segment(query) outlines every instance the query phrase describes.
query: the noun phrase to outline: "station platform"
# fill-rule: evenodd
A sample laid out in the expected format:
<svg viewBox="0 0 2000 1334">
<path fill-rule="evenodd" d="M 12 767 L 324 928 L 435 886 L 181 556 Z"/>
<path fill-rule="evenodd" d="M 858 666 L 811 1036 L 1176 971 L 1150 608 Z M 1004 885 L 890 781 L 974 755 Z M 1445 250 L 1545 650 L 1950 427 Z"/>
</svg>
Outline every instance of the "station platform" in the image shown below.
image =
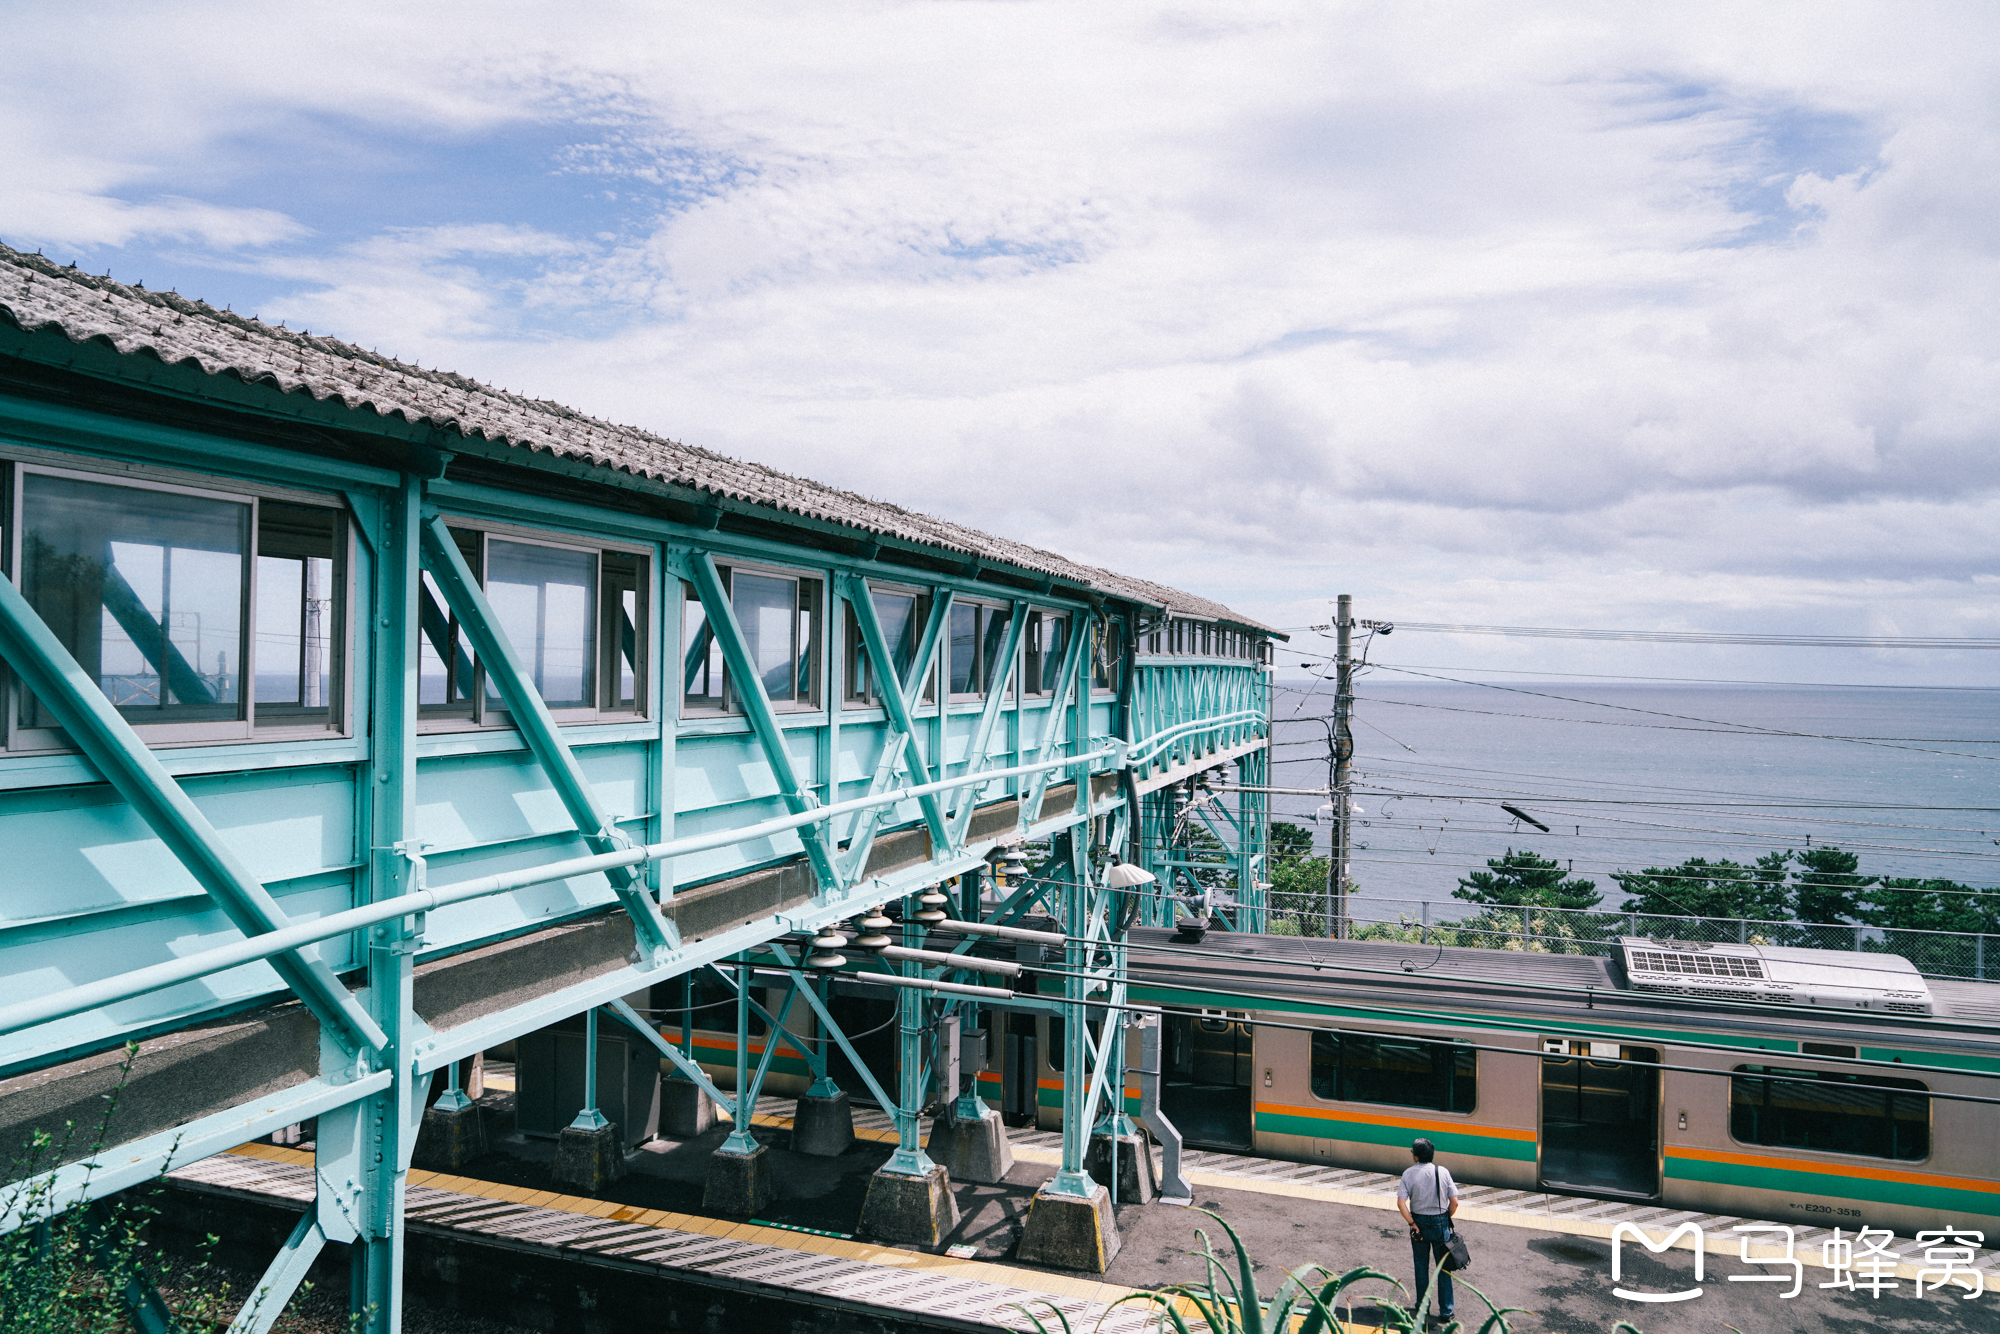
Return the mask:
<svg viewBox="0 0 2000 1334">
<path fill-rule="evenodd" d="M 635 1173 L 599 1199 L 549 1190 L 536 1145 L 500 1134 L 492 1153 L 452 1175 L 412 1172 L 408 1213 L 412 1232 L 768 1299 L 838 1315 L 831 1327 L 962 1330 L 1033 1329 L 1019 1308 L 1032 1306 L 1053 1331 L 1052 1305 L 1079 1331 L 1133 1334 L 1154 1326 L 1156 1308 L 1121 1298 L 1200 1275 L 1189 1255 L 1198 1226 L 1226 1247 L 1214 1222 L 1197 1211 L 1156 1205 L 1121 1205 L 1117 1216 L 1125 1247 L 1104 1276 L 1070 1275 L 1019 1263 L 1010 1257 L 1025 1201 L 1059 1163 L 1060 1137 L 1034 1129 L 1009 1132 L 1017 1167 L 1000 1187 L 961 1187 L 958 1256 L 878 1244 L 851 1235 L 862 1183 L 895 1140 L 889 1117 L 866 1105 L 854 1108 L 857 1146 L 839 1160 L 793 1158 L 770 1219 L 704 1217 L 690 1175 L 727 1123 L 700 1141 L 651 1143 L 629 1157 Z M 1912 1238 L 1896 1238 L 1898 1293 L 1879 1298 L 1820 1290 L 1823 1229 L 1796 1226 L 1794 1255 L 1806 1266 L 1802 1299 L 1783 1302 L 1764 1284 L 1730 1280 L 1769 1272 L 1742 1263 L 1733 1226 L 1750 1220 L 1580 1197 L 1466 1186 L 1459 1217 L 1478 1257 L 1471 1279 L 1493 1301 L 1539 1313 L 1516 1329 L 1604 1328 L 1624 1318 L 1653 1334 L 1717 1320 L 1760 1331 L 1805 1330 L 1865 1314 L 1874 1329 L 1919 1331 L 1977 1329 L 2000 1297 L 2000 1257 L 1986 1248 L 1974 1266 L 1986 1292 L 1975 1300 L 1910 1292 L 1924 1253 Z M 1317 1262 L 1340 1269 L 1367 1262 L 1407 1282 L 1408 1251 L 1390 1175 L 1211 1151 L 1188 1151 L 1183 1162 L 1197 1204 L 1222 1216 L 1245 1237 L 1267 1297 L 1292 1267 Z M 1706 1294 L 1687 1306 L 1642 1308 L 1613 1297 L 1609 1239 L 1620 1222 L 1644 1226 L 1655 1238 L 1686 1222 L 1708 1237 Z M 311 1155 L 259 1142 L 173 1172 L 174 1183 L 202 1195 L 300 1209 L 312 1197 Z M 1638 1284 L 1658 1289 L 1693 1279 L 1689 1241 L 1675 1253 L 1654 1257 L 1627 1243 L 1624 1263 Z M 792 1102 L 767 1097 L 754 1115 L 754 1132 L 777 1149 L 788 1140 Z M 482 1103 L 496 1119 L 512 1109 L 507 1071 L 493 1070 Z M 1343 1313 L 1348 1331 L 1379 1330 L 1381 1320 L 1365 1295 Z M 1779 1258 L 1782 1248 L 1752 1245 L 1751 1260 Z M 1462 1291 L 1460 1317 L 1484 1309 Z"/>
</svg>

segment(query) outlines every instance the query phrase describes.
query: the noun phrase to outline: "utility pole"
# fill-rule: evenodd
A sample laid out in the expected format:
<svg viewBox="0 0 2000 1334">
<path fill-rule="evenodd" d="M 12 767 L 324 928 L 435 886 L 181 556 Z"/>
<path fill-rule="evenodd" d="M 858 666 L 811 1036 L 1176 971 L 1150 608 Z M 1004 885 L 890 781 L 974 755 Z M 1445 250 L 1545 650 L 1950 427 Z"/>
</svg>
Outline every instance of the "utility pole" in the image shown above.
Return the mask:
<svg viewBox="0 0 2000 1334">
<path fill-rule="evenodd" d="M 1353 670 L 1351 652 L 1352 596 L 1344 593 L 1338 597 L 1335 627 L 1337 636 L 1335 716 L 1332 743 L 1334 767 L 1332 787 L 1335 814 L 1329 870 L 1328 899 L 1329 935 L 1335 939 L 1348 936 L 1346 901 L 1350 847 L 1350 781 L 1353 744 L 1351 729 Z"/>
</svg>

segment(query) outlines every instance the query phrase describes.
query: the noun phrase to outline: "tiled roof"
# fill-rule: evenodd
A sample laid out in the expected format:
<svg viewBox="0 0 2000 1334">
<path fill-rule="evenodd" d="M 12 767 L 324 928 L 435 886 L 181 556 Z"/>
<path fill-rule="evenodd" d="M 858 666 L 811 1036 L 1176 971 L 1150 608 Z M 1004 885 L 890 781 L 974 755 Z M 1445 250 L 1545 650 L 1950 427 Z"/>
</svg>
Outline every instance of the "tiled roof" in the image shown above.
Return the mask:
<svg viewBox="0 0 2000 1334">
<path fill-rule="evenodd" d="M 1190 615 L 1264 628 L 1221 604 L 1157 584 L 1070 561 L 1058 554 L 676 441 L 634 427 L 614 425 L 551 402 L 516 395 L 450 372 L 422 369 L 328 337 L 276 327 L 179 296 L 118 283 L 0 245 L 0 315 L 27 332 L 54 328 L 73 342 L 96 340 L 127 356 L 149 353 L 168 365 L 190 364 L 210 375 L 221 375 L 420 424 L 672 484 L 1083 585 L 1106 594 Z"/>
</svg>

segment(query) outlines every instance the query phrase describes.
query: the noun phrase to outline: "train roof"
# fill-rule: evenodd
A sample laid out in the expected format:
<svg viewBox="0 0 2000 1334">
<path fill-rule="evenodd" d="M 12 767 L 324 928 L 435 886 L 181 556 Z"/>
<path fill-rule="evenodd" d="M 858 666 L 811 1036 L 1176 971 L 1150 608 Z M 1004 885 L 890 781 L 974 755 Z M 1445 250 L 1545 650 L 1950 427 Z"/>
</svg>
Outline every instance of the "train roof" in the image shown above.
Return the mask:
<svg viewBox="0 0 2000 1334">
<path fill-rule="evenodd" d="M 2000 984 L 1929 978 L 1934 1012 L 1928 1015 L 1821 1009 L 1639 991 L 1629 986 L 1619 959 L 1522 951 L 1210 932 L 1201 945 L 1176 944 L 1172 931 L 1141 928 L 1132 930 L 1131 975 L 1134 989 L 1212 990 L 1223 1008 L 1287 1008 L 1312 1003 L 1406 1007 L 1431 1018 L 1463 1012 L 1555 1028 L 1582 1022 L 1640 1022 L 1711 1034 L 1824 1039 L 1879 1045 L 1888 1040 L 1984 1053 L 2000 1060 Z M 1239 1003 L 1223 993 L 1249 997 Z"/>
</svg>

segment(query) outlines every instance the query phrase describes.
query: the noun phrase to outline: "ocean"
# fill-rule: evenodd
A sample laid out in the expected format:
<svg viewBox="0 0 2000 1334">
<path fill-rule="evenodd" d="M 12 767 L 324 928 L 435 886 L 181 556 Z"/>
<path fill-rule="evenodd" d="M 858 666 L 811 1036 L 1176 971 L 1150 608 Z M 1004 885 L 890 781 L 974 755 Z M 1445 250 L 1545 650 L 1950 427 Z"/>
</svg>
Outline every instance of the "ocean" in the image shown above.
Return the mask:
<svg viewBox="0 0 2000 1334">
<path fill-rule="evenodd" d="M 1456 918 L 1472 908 L 1451 896 L 1458 880 L 1513 847 L 1558 860 L 1603 891 L 1607 908 L 1624 902 L 1609 872 L 1671 866 L 1693 856 L 1749 864 L 1764 853 L 1834 844 L 1859 855 L 1862 874 L 1946 878 L 1981 887 L 2000 885 L 2000 690 L 1895 689 L 1730 685 L 1639 685 L 1511 680 L 1496 687 L 1429 681 L 1370 670 L 1356 681 L 1354 784 L 1358 812 L 1350 870 L 1357 894 L 1390 916 L 1429 901 L 1432 921 Z M 1329 773 L 1326 727 L 1313 716 L 1332 713 L 1332 685 L 1282 682 L 1275 701 L 1274 787 L 1325 788 Z M 1274 795 L 1274 819 L 1306 825 L 1322 852 L 1331 836 L 1322 796 Z M 1549 826 L 1544 833 L 1500 808 L 1503 802 Z"/>
</svg>

